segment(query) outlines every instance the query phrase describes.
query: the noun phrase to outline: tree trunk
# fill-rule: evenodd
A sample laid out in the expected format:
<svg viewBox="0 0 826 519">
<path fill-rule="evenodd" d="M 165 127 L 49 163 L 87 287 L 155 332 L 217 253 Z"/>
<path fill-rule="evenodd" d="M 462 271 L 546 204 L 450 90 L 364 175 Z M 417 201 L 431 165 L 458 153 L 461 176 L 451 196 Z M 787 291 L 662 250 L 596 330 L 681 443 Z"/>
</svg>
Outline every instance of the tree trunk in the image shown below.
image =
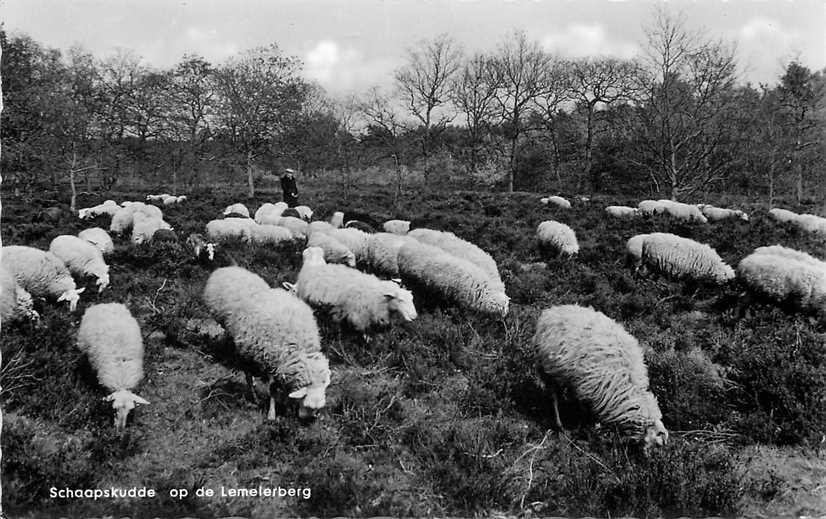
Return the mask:
<svg viewBox="0 0 826 519">
<path fill-rule="evenodd" d="M 76 187 L 75 176 L 77 161 L 77 156 L 76 151 L 73 150 L 72 156 L 72 160 L 69 173 L 70 175 L 71 199 L 70 204 L 70 210 L 72 213 L 76 213 L 76 202 L 77 194 Z"/>
<path fill-rule="evenodd" d="M 511 146 L 509 162 L 508 181 L 508 192 L 511 193 L 514 191 L 514 181 L 516 165 L 516 147 L 518 136 L 517 132 L 512 139 Z"/>
<path fill-rule="evenodd" d="M 246 163 L 248 186 L 248 198 L 254 198 L 254 190 L 253 167 L 253 155 L 252 151 L 247 151 L 247 158 Z"/>
<path fill-rule="evenodd" d="M 402 191 L 402 182 L 403 178 L 400 161 L 399 162 L 397 154 L 393 154 L 394 164 L 395 162 L 396 179 L 396 183 L 393 202 L 394 208 L 397 208 L 399 199 L 400 199 Z"/>
<path fill-rule="evenodd" d="M 598 188 L 596 178 L 592 178 L 592 154 L 593 132 L 593 119 L 592 108 L 589 106 L 586 123 L 586 138 L 584 154 L 584 177 L 588 179 L 591 184 L 592 191 L 595 192 Z"/>
<path fill-rule="evenodd" d="M 0 478 L 0 518 L 5 516 L 2 509 L 2 478 Z M 0 114 L 2 113 L 3 109 L 2 82 L 2 78 L 0 78 Z M 0 439 L 2 435 L 2 406 L 0 406 Z M 2 447 L 1 449 L 2 442 L 0 442 L 0 460 L 2 460 Z M 0 364 L 2 364 L 2 352 L 0 352 Z M 2 214 L 2 204 L 0 201 L 0 214 Z M 0 48 L 0 59 L 2 59 L 2 48 Z M 0 239 L 0 252 L 2 249 L 2 242 Z M 2 183 L 2 176 L 0 176 L 0 183 Z M 2 323 L 0 323 L 0 328 L 2 328 Z"/>
</svg>

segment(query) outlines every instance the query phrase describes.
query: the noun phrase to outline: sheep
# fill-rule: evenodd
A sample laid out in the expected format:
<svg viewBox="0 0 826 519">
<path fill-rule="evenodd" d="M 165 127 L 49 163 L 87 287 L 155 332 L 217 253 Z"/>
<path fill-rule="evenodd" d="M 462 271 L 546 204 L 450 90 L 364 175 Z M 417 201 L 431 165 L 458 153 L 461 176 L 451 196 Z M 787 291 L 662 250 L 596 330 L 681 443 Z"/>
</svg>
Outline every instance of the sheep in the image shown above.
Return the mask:
<svg viewBox="0 0 826 519">
<path fill-rule="evenodd" d="M 618 218 L 625 218 L 637 216 L 639 209 L 626 206 L 607 206 L 604 211 L 610 216 Z"/>
<path fill-rule="evenodd" d="M 494 289 L 504 292 L 504 285 L 501 279 L 495 260 L 486 252 L 474 244 L 460 238 L 453 233 L 420 228 L 410 232 L 406 235 L 428 245 L 434 245 L 451 254 L 469 261 L 477 265 L 489 275 Z"/>
<path fill-rule="evenodd" d="M 591 308 L 574 305 L 559 305 L 544 310 L 539 317 L 532 341 L 540 374 L 551 388 L 556 425 L 562 430 L 555 385 L 571 387 L 577 399 L 588 404 L 599 419 L 607 423 L 616 425 L 632 439 L 643 442 L 645 449 L 666 444 L 668 435 L 657 400 L 650 390 L 647 370 L 642 349 L 636 339 L 619 324 L 604 314 Z"/>
<path fill-rule="evenodd" d="M 281 216 L 274 224 L 287 229 L 291 232 L 294 238 L 300 239 L 304 239 L 308 236 L 309 225 L 307 222 L 299 218 L 288 216 Z"/>
<path fill-rule="evenodd" d="M 802 252 L 778 246 L 760 248 L 740 261 L 737 267 L 737 277 L 753 292 L 764 295 L 778 303 L 790 302 L 802 309 L 819 314 L 821 319 L 826 318 L 826 264 Z"/>
<path fill-rule="evenodd" d="M 161 218 L 153 216 L 148 216 L 144 213 L 139 211 L 134 214 L 131 240 L 133 244 L 138 245 L 152 240 L 155 232 L 162 229 L 173 230 L 170 225 Z"/>
<path fill-rule="evenodd" d="M 165 206 L 169 206 L 182 203 L 187 199 L 187 195 L 181 195 L 179 196 L 169 196 L 163 199 L 163 203 Z"/>
<path fill-rule="evenodd" d="M 164 192 L 164 194 L 152 195 L 151 194 L 146 196 L 146 201 L 151 202 L 159 201 L 163 202 L 164 201 L 168 198 L 172 196 Z"/>
<path fill-rule="evenodd" d="M 665 213 L 666 212 L 666 208 L 662 201 L 648 200 L 644 200 L 638 203 L 638 213 L 642 215 L 647 216 Z"/>
<path fill-rule="evenodd" d="M 223 212 L 223 216 L 227 216 L 234 215 L 246 218 L 250 218 L 250 213 L 246 206 L 240 203 L 235 203 L 226 207 Z"/>
<path fill-rule="evenodd" d="M 306 205 L 300 205 L 292 208 L 299 213 L 299 217 L 304 220 L 308 222 L 311 220 L 313 213 L 312 209 Z"/>
<path fill-rule="evenodd" d="M 341 228 L 344 223 L 344 213 L 340 211 L 335 211 L 332 216 L 329 223 L 336 228 Z"/>
<path fill-rule="evenodd" d="M 147 205 L 141 202 L 133 202 L 117 211 L 112 218 L 109 231 L 114 233 L 121 234 L 127 232 L 133 227 L 135 215 L 139 213 L 144 217 L 155 218 L 159 220 L 163 220 L 163 213 L 158 207 Z"/>
<path fill-rule="evenodd" d="M 114 253 L 114 245 L 111 237 L 104 229 L 97 227 L 82 230 L 77 236 L 82 239 L 92 244 L 98 248 L 104 256 Z"/>
<path fill-rule="evenodd" d="M 285 227 L 272 225 L 260 225 L 253 222 L 246 227 L 244 238 L 248 243 L 263 244 L 278 244 L 284 242 L 292 241 L 294 237 L 293 233 Z"/>
<path fill-rule="evenodd" d="M 738 218 L 744 221 L 749 221 L 749 216 L 744 212 L 740 210 L 736 210 L 720 208 L 704 204 L 699 204 L 702 205 L 701 209 L 702 213 L 709 221 L 716 222 L 728 219 Z"/>
<path fill-rule="evenodd" d="M 219 242 L 228 239 L 234 239 L 236 238 L 245 239 L 249 233 L 248 228 L 255 223 L 252 219 L 242 218 L 226 218 L 218 220 L 212 220 L 206 224 L 206 233 L 210 241 Z"/>
<path fill-rule="evenodd" d="M 86 288 L 78 289 L 68 269 L 60 258 L 49 252 L 26 246 L 3 246 L 2 251 L 2 265 L 15 276 L 17 283 L 34 297 L 55 297 L 58 302 L 67 301 L 72 312 L 76 309 L 80 295 Z"/>
<path fill-rule="evenodd" d="M 569 226 L 559 222 L 548 220 L 540 223 L 537 228 L 537 237 L 540 248 L 548 249 L 557 251 L 559 255 L 576 255 L 579 251 L 579 247 L 575 233 Z"/>
<path fill-rule="evenodd" d="M 696 221 L 703 224 L 708 223 L 708 220 L 696 205 L 687 204 L 670 200 L 659 200 L 659 202 L 664 209 L 664 213 L 676 219 L 689 222 Z"/>
<path fill-rule="evenodd" d="M 323 221 L 314 221 L 309 223 L 307 232 L 309 237 L 317 233 L 329 233 L 333 231 L 336 227 L 327 222 Z"/>
<path fill-rule="evenodd" d="M 413 294 L 392 281 L 383 281 L 376 277 L 342 265 L 327 264 L 324 259 L 324 251 L 318 247 L 309 247 L 302 252 L 303 264 L 294 287 L 297 296 L 314 307 L 321 307 L 328 311 L 334 322 L 346 322 L 359 332 L 363 334 L 372 327 L 388 325 L 394 320 L 412 321 L 418 316 L 413 303 Z"/>
<path fill-rule="evenodd" d="M 358 220 L 350 220 L 345 223 L 344 228 L 349 228 L 356 229 L 369 234 L 375 233 L 375 228 L 368 223 Z"/>
<path fill-rule="evenodd" d="M 735 275 L 733 269 L 723 261 L 714 249 L 707 245 L 669 233 L 652 233 L 644 239 L 642 246 L 641 261 L 644 266 L 648 266 L 668 276 L 678 279 L 690 279 L 721 284 L 725 283 L 733 279 Z"/>
<path fill-rule="evenodd" d="M 289 388 L 289 398 L 300 400 L 299 417 L 305 418 L 316 414 L 326 404 L 325 391 L 330 383 L 329 362 L 321 351 L 318 328 L 311 307 L 283 289 L 270 289 L 264 281 L 254 274 L 239 267 L 226 267 L 215 270 L 208 279 L 203 294 L 204 302 L 217 321 L 225 327 L 234 341 L 236 355 L 243 364 L 248 385 L 252 386 L 252 375 L 271 381 L 268 419 L 275 420 L 275 392 L 279 386 Z"/>
<path fill-rule="evenodd" d="M 784 209 L 776 208 L 772 208 L 768 213 L 774 220 L 782 223 L 789 222 L 794 222 L 798 216 L 797 214 L 791 211 Z"/>
<path fill-rule="evenodd" d="M 186 243 L 192 252 L 196 260 L 203 259 L 205 255 L 208 261 L 214 261 L 215 244 L 207 241 L 203 235 L 198 233 L 193 233 L 187 238 Z"/>
<path fill-rule="evenodd" d="M 555 196 L 545 197 L 540 199 L 541 203 L 546 204 L 544 205 L 552 204 L 565 209 L 570 209 L 571 205 L 569 201 L 562 197 L 554 195 Z"/>
<path fill-rule="evenodd" d="M 120 208 L 113 200 L 108 200 L 101 204 L 87 208 L 82 208 L 78 210 L 78 217 L 81 219 L 86 219 L 97 216 L 101 214 L 105 214 L 112 216 L 120 210 Z"/>
<path fill-rule="evenodd" d="M 373 271 L 390 276 L 399 276 L 398 255 L 399 251 L 405 243 L 416 242 L 415 238 L 389 233 L 377 233 L 369 236 L 366 249 L 365 261 Z"/>
<path fill-rule="evenodd" d="M 826 218 L 810 214 L 800 214 L 794 220 L 794 222 L 798 227 L 807 232 L 813 233 L 826 234 Z"/>
<path fill-rule="evenodd" d="M 320 247 L 324 252 L 324 258 L 327 263 L 338 263 L 345 264 L 351 267 L 355 267 L 356 263 L 355 254 L 338 240 L 326 234 L 317 232 L 310 235 L 307 243 L 307 247 Z"/>
<path fill-rule="evenodd" d="M 70 235 L 59 235 L 52 240 L 48 250 L 62 261 L 73 275 L 84 277 L 90 275 L 95 277 L 98 288 L 98 292 L 102 292 L 108 285 L 110 281 L 109 274 L 109 267 L 105 262 L 101 251 L 94 245 L 76 236 Z"/>
<path fill-rule="evenodd" d="M 447 299 L 466 307 L 483 313 L 503 317 L 507 315 L 509 307 L 509 298 L 504 292 L 496 289 L 493 285 L 489 275 L 476 264 L 448 253 L 437 247 L 411 240 L 401 246 L 398 253 L 398 268 L 402 280 L 410 281 L 438 293 Z"/>
<path fill-rule="evenodd" d="M 641 265 L 642 257 L 642 249 L 644 241 L 651 235 L 649 234 L 638 234 L 629 239 L 626 244 L 626 258 L 627 262 L 638 267 Z"/>
<path fill-rule="evenodd" d="M 39 315 L 34 309 L 32 296 L 17 283 L 14 275 L 1 265 L 0 267 L 0 324 L 4 324 L 10 322 L 20 319 L 26 319 L 35 320 L 39 319 Z"/>
<path fill-rule="evenodd" d="M 148 405 L 148 401 L 131 392 L 143 378 L 143 366 L 144 348 L 139 325 L 125 305 L 118 303 L 91 305 L 84 313 L 78 330 L 77 345 L 80 351 L 87 355 L 90 364 L 96 372 L 98 382 L 111 393 L 103 399 L 110 402 L 115 411 L 114 426 L 119 430 L 125 428 L 129 412 L 139 404 Z"/>
<path fill-rule="evenodd" d="M 335 229 L 327 234 L 336 239 L 353 252 L 357 263 L 363 261 L 366 257 L 367 243 L 370 235 L 360 230 L 352 228 L 345 228 L 341 229 Z"/>
<path fill-rule="evenodd" d="M 401 235 L 406 235 L 410 230 L 410 226 L 411 222 L 407 220 L 389 220 L 383 223 L 383 228 L 385 232 Z"/>
<path fill-rule="evenodd" d="M 254 219 L 257 223 L 261 224 L 265 223 L 263 220 L 265 216 L 276 218 L 280 216 L 283 211 L 287 209 L 288 205 L 284 202 L 280 202 L 273 204 L 269 202 L 265 203 L 255 212 Z"/>
</svg>

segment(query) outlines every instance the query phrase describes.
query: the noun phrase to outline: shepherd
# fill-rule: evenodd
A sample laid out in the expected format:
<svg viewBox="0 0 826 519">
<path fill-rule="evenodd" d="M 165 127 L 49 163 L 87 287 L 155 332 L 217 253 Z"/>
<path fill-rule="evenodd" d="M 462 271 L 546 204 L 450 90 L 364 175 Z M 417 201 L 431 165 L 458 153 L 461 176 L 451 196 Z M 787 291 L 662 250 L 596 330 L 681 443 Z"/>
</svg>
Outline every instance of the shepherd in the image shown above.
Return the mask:
<svg viewBox="0 0 826 519">
<path fill-rule="evenodd" d="M 286 168 L 285 173 L 281 178 L 282 196 L 285 203 L 290 207 L 298 206 L 298 192 L 296 180 L 294 176 L 295 172 L 292 168 Z"/>
</svg>

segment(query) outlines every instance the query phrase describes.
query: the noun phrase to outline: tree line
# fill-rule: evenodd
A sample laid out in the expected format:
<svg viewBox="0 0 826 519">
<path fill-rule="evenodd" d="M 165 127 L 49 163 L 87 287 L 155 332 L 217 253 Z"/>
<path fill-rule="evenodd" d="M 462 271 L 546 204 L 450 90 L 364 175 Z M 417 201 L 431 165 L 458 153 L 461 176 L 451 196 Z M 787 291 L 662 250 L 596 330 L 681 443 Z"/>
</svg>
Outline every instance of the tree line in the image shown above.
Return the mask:
<svg viewBox="0 0 826 519">
<path fill-rule="evenodd" d="M 682 18 L 659 9 L 646 26 L 642 50 L 634 60 L 600 56 L 569 60 L 547 51 L 521 31 L 509 31 L 492 52 L 468 52 L 446 34 L 411 46 L 390 87 L 374 87 L 343 99 L 332 99 L 320 86 L 302 77 L 302 61 L 281 51 L 277 44 L 250 49 L 216 65 L 197 55 L 188 55 L 164 71 L 149 67 L 132 51 L 121 49 L 100 59 L 78 46 L 62 51 L 44 46 L 25 35 L 0 34 L 6 112 L 1 130 L 5 149 L 1 167 L 16 188 L 85 184 L 88 191 L 134 180 L 179 188 L 243 178 L 252 197 L 260 173 L 290 166 L 308 173 L 334 172 L 350 189 L 354 173 L 373 166 L 398 187 L 415 176 L 428 186 L 449 183 L 515 190 L 633 193 L 647 192 L 682 200 L 710 190 L 769 197 L 786 196 L 802 201 L 823 185 L 826 76 L 790 59 L 776 85 L 743 84 L 739 77 L 735 45 L 689 29 Z"/>
</svg>

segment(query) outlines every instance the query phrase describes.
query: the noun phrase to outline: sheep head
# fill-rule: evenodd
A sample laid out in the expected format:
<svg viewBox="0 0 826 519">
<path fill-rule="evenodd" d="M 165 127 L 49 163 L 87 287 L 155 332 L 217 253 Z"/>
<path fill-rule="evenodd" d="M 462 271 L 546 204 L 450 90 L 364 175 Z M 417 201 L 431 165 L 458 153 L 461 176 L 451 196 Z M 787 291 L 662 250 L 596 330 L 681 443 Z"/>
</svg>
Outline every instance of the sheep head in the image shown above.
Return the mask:
<svg viewBox="0 0 826 519">
<path fill-rule="evenodd" d="M 57 300 L 58 302 L 65 301 L 69 301 L 69 308 L 71 312 L 75 311 L 81 294 L 85 289 L 85 287 L 78 289 L 71 289 L 64 292 L 59 296 Z"/>
<path fill-rule="evenodd" d="M 643 440 L 644 444 L 644 449 L 647 451 L 654 447 L 658 447 L 663 446 L 667 443 L 669 435 L 664 425 L 660 419 L 656 419 L 646 430 L 646 433 Z"/>
<path fill-rule="evenodd" d="M 390 312 L 400 315 L 402 319 L 409 322 L 417 318 L 417 312 L 414 304 L 412 292 L 402 288 L 393 281 L 386 282 L 386 288 L 384 292 L 384 296 L 387 302 Z"/>
<path fill-rule="evenodd" d="M 108 268 L 107 271 L 99 275 L 96 283 L 98 287 L 98 293 L 102 292 L 108 286 L 110 282 L 110 278 L 108 272 Z"/>
<path fill-rule="evenodd" d="M 303 266 L 311 266 L 322 265 L 326 263 L 324 256 L 324 250 L 319 247 L 307 247 L 302 253 L 303 262 Z"/>
<path fill-rule="evenodd" d="M 114 424 L 117 430 L 125 428 L 127 419 L 129 412 L 139 404 L 148 405 L 149 402 L 128 390 L 119 390 L 105 397 L 103 401 L 110 401 L 115 412 Z"/>
<path fill-rule="evenodd" d="M 303 377 L 304 381 L 299 388 L 288 394 L 289 398 L 299 400 L 299 418 L 308 418 L 315 417 L 318 413 L 326 404 L 326 389 L 329 385 L 331 380 L 331 375 L 327 358 L 320 353 L 316 353 L 307 355 L 304 360 L 305 372 Z"/>
</svg>

